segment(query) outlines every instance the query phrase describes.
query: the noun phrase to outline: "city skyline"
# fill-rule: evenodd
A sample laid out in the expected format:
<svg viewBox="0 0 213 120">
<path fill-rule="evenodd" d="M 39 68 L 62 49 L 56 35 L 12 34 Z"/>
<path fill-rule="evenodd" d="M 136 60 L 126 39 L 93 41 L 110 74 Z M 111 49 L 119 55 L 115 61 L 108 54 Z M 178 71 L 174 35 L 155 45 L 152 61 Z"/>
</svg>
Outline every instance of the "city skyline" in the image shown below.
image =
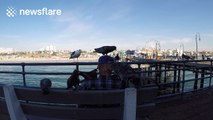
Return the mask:
<svg viewBox="0 0 213 120">
<path fill-rule="evenodd" d="M 213 21 L 213 15 L 211 14 L 213 1 L 209 0 L 177 0 L 125 0 L 127 1 L 119 0 L 69 0 L 71 1 L 63 0 L 51 0 L 39 1 L 33 0 L 29 1 L 25 0 L 15 0 L 11 1 L 5 0 L 0 0 L 0 25 L 2 29 L 0 29 L 0 48 L 13 48 L 19 51 L 29 51 L 38 50 L 46 46 L 51 45 L 55 46 L 59 49 L 64 50 L 74 50 L 78 49 L 87 50 L 93 50 L 98 47 L 106 45 L 113 45 L 117 46 L 118 50 L 127 49 L 146 48 L 149 44 L 149 42 L 157 41 L 160 43 L 161 49 L 180 49 L 180 45 L 184 45 L 185 50 L 195 51 L 196 44 L 195 39 L 196 34 L 200 34 L 201 41 L 198 41 L 198 45 L 199 51 L 213 51 L 212 45 L 213 31 L 213 24 L 210 23 Z M 22 9 L 26 10 L 31 9 L 54 9 L 61 10 L 61 15 L 49 16 L 45 15 L 33 16 L 23 16 L 17 15 L 14 17 L 9 17 L 5 14 L 8 7 L 12 7 L 17 10 Z"/>
</svg>

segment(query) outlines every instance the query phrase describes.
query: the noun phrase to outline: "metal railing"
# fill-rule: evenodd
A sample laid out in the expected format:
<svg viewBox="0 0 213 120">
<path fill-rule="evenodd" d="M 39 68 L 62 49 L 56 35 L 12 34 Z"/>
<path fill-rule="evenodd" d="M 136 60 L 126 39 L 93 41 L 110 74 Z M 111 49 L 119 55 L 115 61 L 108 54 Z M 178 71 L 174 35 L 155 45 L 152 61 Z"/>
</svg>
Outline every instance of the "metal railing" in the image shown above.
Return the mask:
<svg viewBox="0 0 213 120">
<path fill-rule="evenodd" d="M 158 85 L 159 87 L 159 96 L 163 97 L 166 96 L 170 96 L 178 94 L 181 94 L 198 90 L 210 87 L 213 85 L 212 82 L 212 60 L 194 60 L 186 61 L 188 60 L 176 61 L 161 61 L 143 60 L 145 61 L 135 62 L 129 62 L 125 63 L 134 66 L 134 69 L 140 78 L 140 79 L 142 86 Z M 1 74 L 5 74 L 9 76 L 13 74 L 21 75 L 22 77 L 23 86 L 27 87 L 27 84 L 25 84 L 29 81 L 26 79 L 26 75 L 44 75 L 42 76 L 49 75 L 65 75 L 70 76 L 72 71 L 68 72 L 64 72 L 59 69 L 58 71 L 50 71 L 46 72 L 42 71 L 30 71 L 26 70 L 26 67 L 31 67 L 31 69 L 36 66 L 46 67 L 47 66 L 69 66 L 73 67 L 72 70 L 75 69 L 79 70 L 81 66 L 91 66 L 96 67 L 98 63 L 96 62 L 78 62 L 74 63 L 62 62 L 58 62 L 56 63 L 0 63 L 0 67 L 2 67 L 0 71 L 0 77 L 2 75 Z M 13 67 L 13 66 L 22 68 L 19 71 L 15 70 L 5 70 L 4 71 L 3 66 L 6 66 Z"/>
</svg>

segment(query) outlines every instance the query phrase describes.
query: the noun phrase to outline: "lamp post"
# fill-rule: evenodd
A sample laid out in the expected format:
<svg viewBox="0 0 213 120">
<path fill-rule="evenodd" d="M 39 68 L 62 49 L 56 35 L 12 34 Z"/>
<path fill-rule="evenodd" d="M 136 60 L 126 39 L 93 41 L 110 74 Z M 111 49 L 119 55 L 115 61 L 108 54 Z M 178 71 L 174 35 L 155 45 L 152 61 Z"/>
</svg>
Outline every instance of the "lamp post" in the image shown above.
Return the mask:
<svg viewBox="0 0 213 120">
<path fill-rule="evenodd" d="M 196 45 L 196 59 L 198 59 L 198 39 L 200 42 L 201 39 L 200 37 L 200 33 L 196 33 L 195 37 Z"/>
<path fill-rule="evenodd" d="M 184 55 L 184 44 L 182 44 L 184 43 L 180 44 L 180 50 L 182 47 L 182 52 Z"/>
<path fill-rule="evenodd" d="M 159 41 L 155 40 L 155 46 L 156 48 L 155 49 L 156 49 L 156 61 L 158 59 L 158 49 L 160 49 L 160 44 Z M 159 48 L 158 47 L 159 47 Z"/>
</svg>

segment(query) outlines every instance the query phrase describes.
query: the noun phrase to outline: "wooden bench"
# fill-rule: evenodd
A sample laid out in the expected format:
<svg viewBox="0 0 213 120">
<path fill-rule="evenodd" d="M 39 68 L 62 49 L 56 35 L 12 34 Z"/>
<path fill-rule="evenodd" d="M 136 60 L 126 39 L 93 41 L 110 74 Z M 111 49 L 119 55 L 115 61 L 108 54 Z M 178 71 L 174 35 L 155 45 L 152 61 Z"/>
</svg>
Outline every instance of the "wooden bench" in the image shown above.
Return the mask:
<svg viewBox="0 0 213 120">
<path fill-rule="evenodd" d="M 96 90 L 90 91 L 72 91 L 63 89 L 51 89 L 50 94 L 46 95 L 43 95 L 40 89 L 36 88 L 17 87 L 9 86 L 4 86 L 5 98 L 7 102 L 7 106 L 12 120 L 89 120 L 87 119 L 94 120 L 106 119 L 125 120 L 136 120 L 136 118 L 143 118 L 149 116 L 155 105 L 153 100 L 157 94 L 157 89 L 154 87 L 148 88 L 144 88 L 137 90 L 134 88 L 127 88 L 124 90 L 102 90 L 94 91 Z"/>
</svg>

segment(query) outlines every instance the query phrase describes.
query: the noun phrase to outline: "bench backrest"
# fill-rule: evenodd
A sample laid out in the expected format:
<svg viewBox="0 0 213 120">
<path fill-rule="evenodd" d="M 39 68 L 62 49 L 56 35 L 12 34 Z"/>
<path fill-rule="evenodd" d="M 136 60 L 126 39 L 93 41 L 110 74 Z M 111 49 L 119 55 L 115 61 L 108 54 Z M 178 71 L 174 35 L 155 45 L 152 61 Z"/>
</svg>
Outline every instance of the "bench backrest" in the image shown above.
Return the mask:
<svg viewBox="0 0 213 120">
<path fill-rule="evenodd" d="M 130 120 L 127 118 L 135 118 L 128 115 L 132 115 L 136 117 L 143 117 L 149 115 L 152 110 L 153 110 L 154 106 L 153 100 L 156 96 L 157 92 L 155 87 L 145 88 L 138 89 L 136 93 L 136 89 L 114 90 L 78 91 L 74 91 L 63 89 L 51 89 L 50 93 L 46 95 L 43 95 L 41 90 L 37 88 L 16 87 L 14 88 L 12 87 L 17 100 L 20 105 L 21 110 L 28 120 L 56 120 L 85 119 L 83 120 L 89 119 L 96 120 L 105 119 Z M 1 88 L 0 93 L 1 94 L 3 90 Z"/>
<path fill-rule="evenodd" d="M 101 91 L 81 91 L 59 90 L 51 90 L 50 94 L 46 95 L 43 95 L 41 91 L 39 89 L 35 88 L 30 88 L 16 87 L 15 90 L 18 99 L 24 101 L 21 104 L 24 113 L 28 115 L 29 116 L 39 116 L 51 118 L 65 119 L 69 118 L 70 119 L 100 119 L 104 118 L 109 119 L 122 119 L 123 115 L 124 94 L 124 90 L 119 90 L 113 91 L 115 90 Z"/>
</svg>

